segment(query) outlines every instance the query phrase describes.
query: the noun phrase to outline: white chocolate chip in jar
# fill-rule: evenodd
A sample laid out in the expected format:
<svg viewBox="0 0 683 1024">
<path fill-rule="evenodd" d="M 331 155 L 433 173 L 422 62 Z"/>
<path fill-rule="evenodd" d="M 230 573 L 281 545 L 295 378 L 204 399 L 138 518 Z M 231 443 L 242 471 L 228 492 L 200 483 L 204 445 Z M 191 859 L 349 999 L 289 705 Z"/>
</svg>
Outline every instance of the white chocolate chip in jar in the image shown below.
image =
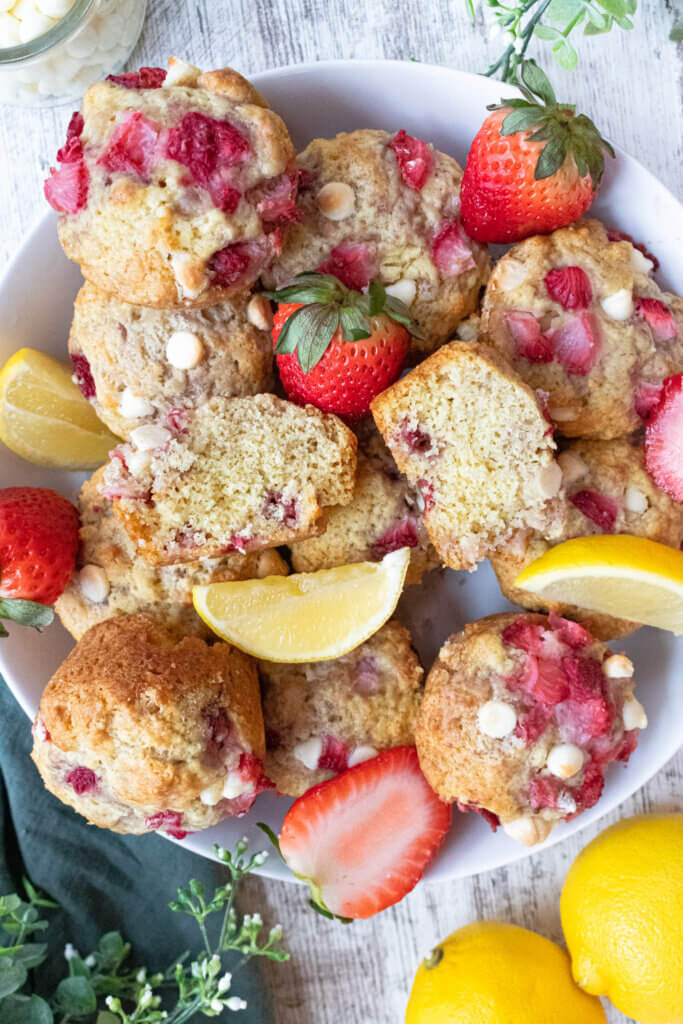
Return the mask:
<svg viewBox="0 0 683 1024">
<path fill-rule="evenodd" d="M 601 306 L 604 312 L 611 318 L 618 321 L 626 321 L 633 315 L 634 309 L 633 298 L 631 289 L 624 288 L 617 291 L 601 301 Z"/>
<path fill-rule="evenodd" d="M 630 731 L 636 729 L 643 729 L 647 727 L 648 723 L 647 715 L 643 706 L 638 699 L 631 695 L 625 700 L 622 711 L 622 718 L 625 731 Z"/>
<path fill-rule="evenodd" d="M 569 779 L 578 773 L 584 765 L 585 755 L 582 749 L 573 743 L 563 743 L 553 746 L 547 757 L 547 767 L 551 774 L 561 779 Z"/>
<path fill-rule="evenodd" d="M 273 326 L 273 317 L 270 302 L 264 295 L 256 294 L 251 297 L 247 306 L 247 317 L 249 322 L 258 329 L 264 331 L 271 331 Z"/>
<path fill-rule="evenodd" d="M 200 338 L 192 332 L 184 330 L 178 330 L 173 333 L 166 344 L 166 357 L 169 363 L 176 369 L 187 370 L 195 368 L 202 360 L 204 353 L 204 347 Z"/>
<path fill-rule="evenodd" d="M 317 195 L 316 200 L 321 213 L 330 220 L 339 221 L 348 218 L 355 210 L 355 193 L 349 185 L 342 182 L 334 181 L 328 183 L 321 188 Z"/>
<path fill-rule="evenodd" d="M 587 474 L 588 468 L 584 460 L 577 454 L 571 450 L 567 450 L 558 455 L 557 460 L 562 472 L 564 486 L 568 486 L 576 482 Z"/>
<path fill-rule="evenodd" d="M 630 659 L 624 655 L 616 654 L 608 657 L 602 664 L 602 669 L 605 675 L 609 678 L 631 678 L 634 673 L 634 666 Z"/>
<path fill-rule="evenodd" d="M 477 716 L 478 725 L 481 732 L 492 738 L 500 739 L 510 734 L 516 726 L 517 718 L 514 708 L 506 702 L 495 700 L 489 700 L 480 707 Z"/>
<path fill-rule="evenodd" d="M 313 737 L 296 745 L 292 750 L 293 756 L 307 768 L 312 771 L 317 770 L 319 761 L 323 750 L 323 740 L 319 737 Z"/>
<path fill-rule="evenodd" d="M 394 298 L 403 303 L 406 307 L 410 307 L 416 298 L 417 292 L 417 286 L 414 280 L 407 278 L 403 278 L 385 287 L 386 294 Z"/>
<path fill-rule="evenodd" d="M 78 585 L 84 598 L 91 603 L 96 604 L 104 603 L 110 591 L 110 585 L 105 570 L 98 566 L 89 564 L 84 566 L 77 574 Z"/>
</svg>

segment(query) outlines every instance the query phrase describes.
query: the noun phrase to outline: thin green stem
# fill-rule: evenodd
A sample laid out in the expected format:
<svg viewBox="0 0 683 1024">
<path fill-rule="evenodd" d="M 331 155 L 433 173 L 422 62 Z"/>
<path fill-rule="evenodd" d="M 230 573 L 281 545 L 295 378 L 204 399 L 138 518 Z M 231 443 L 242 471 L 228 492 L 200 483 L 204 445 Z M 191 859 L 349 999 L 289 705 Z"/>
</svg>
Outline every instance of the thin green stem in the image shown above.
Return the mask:
<svg viewBox="0 0 683 1024">
<path fill-rule="evenodd" d="M 224 950 L 224 946 L 227 938 L 227 933 L 230 922 L 230 914 L 233 907 L 236 882 L 233 880 L 231 891 L 225 910 L 222 923 L 216 952 L 220 953 Z"/>
<path fill-rule="evenodd" d="M 196 918 L 197 922 L 204 944 L 207 953 L 211 954 L 212 952 L 211 944 L 210 944 L 207 932 L 206 927 L 203 920 Z"/>
</svg>

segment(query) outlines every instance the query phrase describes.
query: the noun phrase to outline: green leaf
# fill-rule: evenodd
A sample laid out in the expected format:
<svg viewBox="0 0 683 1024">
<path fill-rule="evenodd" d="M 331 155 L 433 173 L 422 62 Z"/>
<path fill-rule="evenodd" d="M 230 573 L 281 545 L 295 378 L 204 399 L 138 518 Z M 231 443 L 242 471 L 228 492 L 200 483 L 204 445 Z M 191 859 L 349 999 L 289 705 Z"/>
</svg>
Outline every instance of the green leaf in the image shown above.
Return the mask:
<svg viewBox="0 0 683 1024">
<path fill-rule="evenodd" d="M 344 924 L 350 924 L 354 923 L 354 919 L 335 914 L 325 907 L 322 906 L 311 899 L 309 902 L 309 906 L 317 913 L 328 920 L 337 921 Z"/>
<path fill-rule="evenodd" d="M 568 41 L 563 39 L 554 44 L 553 51 L 558 62 L 565 70 L 574 71 L 578 63 L 578 55 L 575 49 Z"/>
<path fill-rule="evenodd" d="M 308 307 L 301 307 L 292 314 L 287 320 L 279 335 L 277 343 L 274 350 L 275 354 L 290 354 L 295 351 L 297 341 L 296 332 L 293 328 L 296 321 L 303 316 Z"/>
<path fill-rule="evenodd" d="M 560 169 L 563 164 L 567 154 L 568 148 L 568 139 L 565 134 L 557 135 L 547 142 L 540 155 L 535 169 L 534 176 L 536 180 L 544 179 L 552 176 Z"/>
<path fill-rule="evenodd" d="M 552 41 L 562 37 L 561 30 L 539 23 L 534 27 L 534 35 L 539 38 L 545 41 Z"/>
<path fill-rule="evenodd" d="M 0 916 L 11 913 L 21 907 L 22 901 L 16 893 L 6 894 L 7 895 L 0 896 Z"/>
<path fill-rule="evenodd" d="M 386 300 L 386 292 L 384 287 L 378 279 L 374 279 L 370 284 L 368 292 L 369 300 L 369 315 L 374 316 L 380 313 L 384 308 Z"/>
<path fill-rule="evenodd" d="M 102 967 L 108 969 L 119 964 L 127 955 L 130 950 L 130 945 L 124 942 L 119 932 L 113 931 L 104 934 L 100 939 L 98 945 L 98 950 L 100 954 Z"/>
<path fill-rule="evenodd" d="M 109 1011 L 99 1011 L 95 1024 L 120 1024 L 120 1018 Z"/>
<path fill-rule="evenodd" d="M 266 824 L 262 822 L 256 822 L 257 826 L 268 838 L 282 860 L 286 863 L 280 849 L 279 839 L 271 828 Z"/>
<path fill-rule="evenodd" d="M 468 13 L 470 17 L 474 22 L 475 19 L 475 12 L 473 0 L 465 0 L 465 4 Z"/>
<path fill-rule="evenodd" d="M 615 17 L 622 18 L 631 13 L 635 13 L 635 7 L 632 11 L 631 4 L 626 0 L 596 0 L 602 8 Z"/>
<path fill-rule="evenodd" d="M 298 311 L 301 315 L 296 317 L 290 331 L 295 336 L 297 358 L 300 366 L 304 373 L 309 373 L 323 357 L 339 325 L 340 314 L 337 306 L 332 304 L 313 304 Z"/>
<path fill-rule="evenodd" d="M 683 18 L 679 18 L 674 24 L 673 28 L 671 30 L 669 37 L 670 40 L 676 42 L 683 42 Z"/>
<path fill-rule="evenodd" d="M 550 81 L 534 60 L 526 60 L 522 62 L 521 73 L 522 80 L 532 93 L 540 97 L 546 104 L 551 105 L 556 104 L 556 97 Z"/>
<path fill-rule="evenodd" d="M 522 131 L 526 131 L 538 124 L 546 117 L 546 110 L 539 106 L 529 106 L 519 109 L 513 111 L 505 117 L 501 125 L 500 132 L 501 136 L 508 136 Z"/>
<path fill-rule="evenodd" d="M 50 625 L 54 618 L 54 608 L 35 602 L 21 599 L 9 598 L 0 598 L 0 617 L 14 621 L 21 625 L 42 629 Z"/>
<path fill-rule="evenodd" d="M 37 995 L 28 996 L 9 996 L 3 1001 L 1 1009 L 2 1013 L 2 1024 L 53 1024 L 53 1015 L 48 1003 Z"/>
<path fill-rule="evenodd" d="M 56 991 L 56 999 L 59 1009 L 65 1014 L 77 1017 L 85 1016 L 95 1012 L 97 1005 L 96 994 L 88 979 L 77 976 L 63 979 L 59 984 Z"/>
<path fill-rule="evenodd" d="M 27 978 L 27 971 L 25 967 L 20 964 L 13 965 L 9 959 L 4 957 L 0 963 L 0 999 L 1 999 L 15 992 L 23 986 Z"/>
<path fill-rule="evenodd" d="M 359 341 L 371 337 L 372 331 L 371 325 L 364 313 L 356 307 L 350 306 L 343 306 L 340 313 L 340 318 L 343 340 L 349 342 Z"/>
<path fill-rule="evenodd" d="M 28 970 L 33 968 L 45 961 L 47 952 L 47 944 L 43 943 L 25 943 L 20 947 L 16 948 L 13 954 L 13 958 L 14 962 L 20 964 Z"/>
<path fill-rule="evenodd" d="M 276 291 L 264 292 L 265 297 L 281 303 L 298 302 L 306 304 L 317 302 L 325 302 L 340 301 L 345 297 L 347 290 L 336 277 L 316 272 L 307 272 L 296 276 L 291 282 Z"/>
</svg>

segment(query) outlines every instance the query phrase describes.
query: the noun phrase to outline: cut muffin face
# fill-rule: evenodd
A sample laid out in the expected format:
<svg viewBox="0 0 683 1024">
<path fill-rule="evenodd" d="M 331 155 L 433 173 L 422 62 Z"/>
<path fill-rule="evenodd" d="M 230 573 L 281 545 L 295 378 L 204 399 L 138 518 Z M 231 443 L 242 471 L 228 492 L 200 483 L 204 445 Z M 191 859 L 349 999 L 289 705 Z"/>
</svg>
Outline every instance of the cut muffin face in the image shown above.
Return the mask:
<svg viewBox="0 0 683 1024">
<path fill-rule="evenodd" d="M 179 638 L 160 625 L 141 615 L 116 617 L 93 627 L 82 638 L 46 686 L 34 726 L 33 759 L 49 791 L 97 825 L 128 834 L 160 830 L 177 838 L 248 810 L 260 789 L 271 788 L 263 775 L 264 737 L 256 667 L 248 657 L 223 642 L 209 646 L 197 637 Z"/>
<path fill-rule="evenodd" d="M 60 166 L 45 183 L 46 198 L 59 213 L 59 237 L 66 254 L 79 263 L 87 280 L 127 302 L 162 308 L 210 305 L 248 289 L 279 252 L 287 225 L 296 215 L 297 174 L 294 165 L 294 151 L 285 125 L 244 78 L 230 68 L 204 73 L 181 62 L 170 62 L 169 72 L 155 68 L 108 79 L 87 89 L 81 112 L 73 115 L 65 144 L 56 156 Z"/>
<path fill-rule="evenodd" d="M 154 568 L 143 560 L 113 510 L 111 501 L 101 495 L 99 490 L 104 472 L 102 467 L 83 485 L 79 499 L 80 521 L 80 550 L 75 574 L 55 604 L 55 610 L 66 628 L 78 641 L 92 625 L 119 615 L 139 613 L 164 624 L 168 629 L 181 635 L 195 635 L 207 638 L 214 635 L 193 609 L 192 586 L 213 582 L 288 574 L 288 566 L 275 550 L 268 550 L 241 555 L 236 553 L 192 563 Z"/>
<path fill-rule="evenodd" d="M 378 396 L 371 405 L 373 417 L 402 472 L 419 488 L 424 506 L 424 520 L 431 539 L 443 562 L 454 569 L 473 569 L 479 561 L 511 540 L 520 531 L 533 526 L 554 537 L 562 530 L 561 472 L 554 458 L 555 443 L 538 399 L 493 349 L 475 343 L 455 342 L 445 345 L 405 377 Z"/>
<path fill-rule="evenodd" d="M 251 296 L 242 296 L 202 310 L 157 310 L 131 305 L 86 283 L 76 298 L 68 346 L 76 380 L 84 396 L 91 401 L 100 419 L 117 435 L 127 440 L 134 428 L 155 421 L 164 423 L 215 396 L 234 397 L 272 391 L 273 373 L 272 341 L 269 332 L 250 322 L 256 318 Z"/>
<path fill-rule="evenodd" d="M 559 821 L 570 820 L 596 803 L 602 793 L 605 768 L 614 761 L 626 762 L 636 747 L 639 730 L 647 725 L 646 713 L 633 694 L 633 665 L 624 655 L 613 655 L 580 625 L 555 615 L 506 614 L 493 616 L 471 624 L 446 642 L 429 674 L 415 734 L 421 766 L 428 781 L 443 800 L 457 801 L 462 809 L 482 812 L 495 827 L 499 822 L 507 834 L 528 846 L 544 840 Z"/>
<path fill-rule="evenodd" d="M 575 441 L 567 445 L 557 458 L 562 469 L 566 496 L 566 522 L 561 536 L 550 540 L 537 530 L 519 538 L 516 547 L 491 554 L 490 560 L 504 594 L 508 599 L 529 609 L 548 611 L 549 607 L 536 595 L 514 586 L 514 580 L 523 569 L 557 543 L 574 538 L 606 533 L 622 533 L 643 537 L 678 549 L 683 541 L 683 506 L 660 490 L 645 470 L 642 444 L 635 440 L 622 439 L 611 441 Z M 607 640 L 630 633 L 637 628 L 637 624 L 566 605 L 553 604 L 552 611 L 578 619 L 598 639 Z"/>
<path fill-rule="evenodd" d="M 651 276 L 655 264 L 623 236 L 608 231 L 598 220 L 585 220 L 545 236 L 535 236 L 513 247 L 499 260 L 491 276 L 482 305 L 480 339 L 494 346 L 530 386 L 548 392 L 549 413 L 559 432 L 565 436 L 604 439 L 618 438 L 639 428 L 657 400 L 662 380 L 683 370 L 683 298 L 663 292 Z"/>
<path fill-rule="evenodd" d="M 421 696 L 423 673 L 406 629 L 395 621 L 390 621 L 369 640 L 348 654 L 338 659 L 310 664 L 283 664 L 260 662 L 260 671 L 267 750 L 265 772 L 281 793 L 294 796 L 354 765 L 394 746 L 413 744 L 415 722 Z"/>
<path fill-rule="evenodd" d="M 425 356 L 449 338 L 459 321 L 474 310 L 489 268 L 487 251 L 466 236 L 459 221 L 461 168 L 452 158 L 402 131 L 394 135 L 378 130 L 360 130 L 330 139 L 314 139 L 297 158 L 301 171 L 299 199 L 300 220 L 293 224 L 282 252 L 265 279 L 279 287 L 299 273 L 318 269 L 334 274 L 350 287 L 362 290 L 373 277 L 383 282 L 395 296 L 405 302 L 422 329 L 423 339 L 413 339 L 414 358 Z"/>
<path fill-rule="evenodd" d="M 324 528 L 323 507 L 346 503 L 352 499 L 356 462 L 356 437 L 341 421 L 310 406 L 301 408 L 269 394 L 245 398 L 213 399 L 187 414 L 171 429 L 155 424 L 134 429 L 130 443 L 114 450 L 103 474 L 101 493 L 113 501 L 115 511 L 144 560 L 153 565 L 165 565 L 269 548 L 320 532 Z"/>
</svg>

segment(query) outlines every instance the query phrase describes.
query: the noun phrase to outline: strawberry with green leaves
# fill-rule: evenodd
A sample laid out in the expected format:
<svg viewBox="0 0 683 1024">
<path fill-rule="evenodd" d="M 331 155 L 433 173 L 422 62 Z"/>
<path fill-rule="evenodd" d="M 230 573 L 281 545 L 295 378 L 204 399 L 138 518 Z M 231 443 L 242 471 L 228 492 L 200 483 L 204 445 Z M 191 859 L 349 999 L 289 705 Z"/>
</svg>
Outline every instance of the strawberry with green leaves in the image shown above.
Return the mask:
<svg viewBox="0 0 683 1024">
<path fill-rule="evenodd" d="M 79 518 L 77 509 L 66 499 L 52 490 L 32 487 L 11 487 L 0 490 L 0 618 L 41 629 L 50 624 L 54 615 L 51 605 L 61 595 L 74 570 L 79 543 Z M 8 635 L 0 621 L 0 637 Z"/>
<path fill-rule="evenodd" d="M 605 167 L 605 151 L 614 157 L 614 150 L 587 116 L 576 113 L 574 105 L 558 103 L 548 78 L 532 60 L 522 63 L 520 88 L 524 98 L 505 99 L 487 109 L 493 111 L 475 137 L 470 149 L 461 186 L 461 218 L 467 234 L 481 243 L 512 243 L 533 235 L 549 233 L 574 221 L 585 213 L 596 195 Z"/>
<path fill-rule="evenodd" d="M 333 275 L 311 272 L 298 275 L 289 285 L 266 295 L 280 304 L 274 319 L 273 337 L 280 378 L 289 399 L 299 404 L 313 404 L 325 412 L 333 413 L 349 421 L 358 420 L 367 414 L 372 399 L 396 380 L 400 373 L 410 346 L 411 334 L 417 336 L 417 328 L 404 304 L 388 294 L 378 281 L 371 282 L 367 294 L 347 288 Z"/>
</svg>

